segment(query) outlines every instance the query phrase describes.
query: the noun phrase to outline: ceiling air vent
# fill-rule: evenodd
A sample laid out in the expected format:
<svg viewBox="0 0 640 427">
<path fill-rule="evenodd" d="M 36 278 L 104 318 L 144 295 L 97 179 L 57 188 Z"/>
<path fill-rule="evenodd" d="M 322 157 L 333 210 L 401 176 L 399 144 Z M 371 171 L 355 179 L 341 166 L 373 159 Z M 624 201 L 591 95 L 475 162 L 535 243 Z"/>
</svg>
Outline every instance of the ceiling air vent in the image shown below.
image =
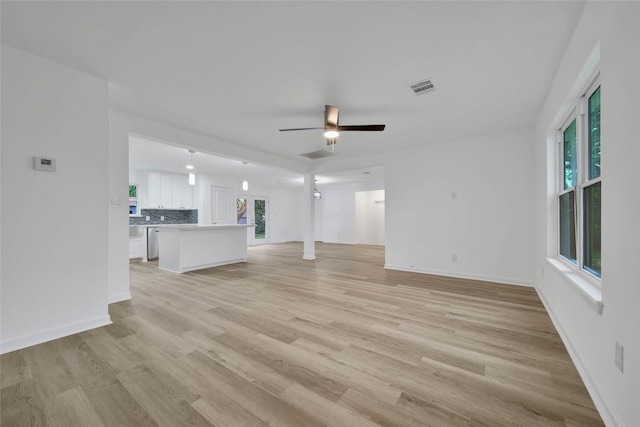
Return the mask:
<svg viewBox="0 0 640 427">
<path fill-rule="evenodd" d="M 326 157 L 334 156 L 335 154 L 329 151 L 325 150 L 318 150 L 320 151 L 316 151 L 302 154 L 300 155 L 311 159 L 318 159 Z"/>
<path fill-rule="evenodd" d="M 435 87 L 433 83 L 430 79 L 425 79 L 427 80 L 420 81 L 409 85 L 410 89 L 417 95 L 422 95 L 424 94 L 435 90 Z"/>
</svg>

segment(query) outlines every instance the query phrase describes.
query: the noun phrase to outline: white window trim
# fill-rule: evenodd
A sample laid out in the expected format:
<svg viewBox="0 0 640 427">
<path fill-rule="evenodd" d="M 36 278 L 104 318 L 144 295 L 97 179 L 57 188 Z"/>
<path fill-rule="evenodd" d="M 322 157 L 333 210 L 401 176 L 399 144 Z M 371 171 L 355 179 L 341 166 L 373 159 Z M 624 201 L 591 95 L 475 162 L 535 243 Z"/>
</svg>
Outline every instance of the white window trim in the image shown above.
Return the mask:
<svg viewBox="0 0 640 427">
<path fill-rule="evenodd" d="M 587 180 L 588 172 L 588 156 L 584 155 L 585 146 L 584 141 L 588 131 L 588 99 L 600 85 L 599 70 L 578 99 L 572 106 L 558 130 L 556 136 L 554 167 L 556 178 L 553 200 L 556 225 L 554 236 L 554 241 L 546 261 L 563 275 L 565 279 L 571 286 L 597 313 L 601 315 L 604 307 L 602 296 L 602 283 L 601 279 L 585 270 L 582 266 L 584 257 L 583 238 L 583 214 L 576 216 L 576 265 L 560 254 L 559 196 L 573 190 L 574 194 L 576 207 L 583 213 L 583 192 L 584 188 L 601 181 L 601 176 L 591 180 Z M 576 118 L 576 129 L 578 142 L 576 146 L 576 154 L 578 162 L 576 185 L 571 189 L 564 190 L 564 169 L 563 165 L 564 155 L 563 147 L 564 131 L 570 124 Z"/>
<path fill-rule="evenodd" d="M 597 314 L 601 315 L 603 311 L 604 305 L 602 298 L 601 288 L 594 280 L 579 273 L 575 265 L 565 260 L 564 257 L 548 257 L 547 262 L 563 275 L 565 279 L 571 286 L 590 306 Z"/>
<path fill-rule="evenodd" d="M 140 185 L 136 183 L 129 183 L 129 186 L 135 185 L 136 187 L 137 199 L 137 203 L 136 208 L 137 206 L 137 214 L 129 214 L 129 218 L 133 218 L 142 217 L 141 210 L 140 189 Z M 127 196 L 127 209 L 129 209 L 129 199 Z"/>
</svg>

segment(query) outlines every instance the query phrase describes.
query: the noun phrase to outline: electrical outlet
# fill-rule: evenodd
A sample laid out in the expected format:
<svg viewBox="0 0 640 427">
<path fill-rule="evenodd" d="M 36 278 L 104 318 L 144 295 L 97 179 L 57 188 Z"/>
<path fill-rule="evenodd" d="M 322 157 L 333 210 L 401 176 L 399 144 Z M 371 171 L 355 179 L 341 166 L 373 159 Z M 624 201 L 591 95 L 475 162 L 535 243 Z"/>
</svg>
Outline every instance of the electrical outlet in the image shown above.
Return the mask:
<svg viewBox="0 0 640 427">
<path fill-rule="evenodd" d="M 164 215 L 163 217 L 162 215 L 160 218 L 161 221 L 164 221 L 165 219 Z"/>
<path fill-rule="evenodd" d="M 615 364 L 618 369 L 622 374 L 623 371 L 624 349 L 624 348 L 620 343 L 616 341 L 615 344 Z"/>
<path fill-rule="evenodd" d="M 452 254 L 452 260 L 453 262 L 457 262 L 458 260 L 458 255 L 456 254 Z"/>
<path fill-rule="evenodd" d="M 150 221 L 150 216 L 147 215 L 145 219 L 147 220 L 145 221 Z"/>
</svg>

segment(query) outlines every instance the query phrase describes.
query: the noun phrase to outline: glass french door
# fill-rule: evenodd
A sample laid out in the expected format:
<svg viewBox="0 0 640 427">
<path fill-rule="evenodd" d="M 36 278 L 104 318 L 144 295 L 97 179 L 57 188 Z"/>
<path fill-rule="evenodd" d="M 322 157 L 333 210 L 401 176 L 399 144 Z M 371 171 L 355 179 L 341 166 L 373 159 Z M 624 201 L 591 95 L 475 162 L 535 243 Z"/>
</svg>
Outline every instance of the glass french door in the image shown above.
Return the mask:
<svg viewBox="0 0 640 427">
<path fill-rule="evenodd" d="M 257 245 L 269 242 L 269 236 L 268 232 L 269 228 L 268 218 L 269 202 L 267 198 L 261 197 L 238 197 L 236 200 L 236 220 L 237 224 L 247 224 L 255 226 L 247 228 L 247 243 L 250 245 Z"/>
<path fill-rule="evenodd" d="M 268 199 L 259 197 L 253 197 L 251 200 L 251 212 L 249 212 L 252 222 L 255 226 L 253 229 L 252 237 L 250 240 L 250 244 L 255 245 L 267 243 L 269 242 L 269 237 L 268 233 L 269 227 L 268 221 L 269 215 L 268 216 L 269 204 Z"/>
</svg>

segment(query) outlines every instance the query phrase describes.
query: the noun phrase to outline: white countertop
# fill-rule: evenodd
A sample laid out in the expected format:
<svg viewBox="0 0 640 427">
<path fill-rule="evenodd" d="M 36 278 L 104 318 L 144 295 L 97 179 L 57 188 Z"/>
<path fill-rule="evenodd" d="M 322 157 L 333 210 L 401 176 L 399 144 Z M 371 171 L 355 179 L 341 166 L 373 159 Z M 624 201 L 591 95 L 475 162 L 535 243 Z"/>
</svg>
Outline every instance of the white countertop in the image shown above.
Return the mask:
<svg viewBox="0 0 640 427">
<path fill-rule="evenodd" d="M 177 227 L 175 226 L 184 227 L 190 227 L 199 226 L 199 224 L 179 224 L 167 223 L 165 224 L 130 224 L 129 227 L 144 227 L 153 228 L 157 227 L 161 228 L 168 227 Z"/>
<path fill-rule="evenodd" d="M 210 230 L 229 229 L 246 228 L 251 227 L 255 227 L 255 225 L 237 224 L 212 224 L 208 225 L 192 224 L 173 224 L 171 225 L 161 225 L 162 229 L 176 231 L 174 230 L 185 231 L 195 231 Z"/>
</svg>

